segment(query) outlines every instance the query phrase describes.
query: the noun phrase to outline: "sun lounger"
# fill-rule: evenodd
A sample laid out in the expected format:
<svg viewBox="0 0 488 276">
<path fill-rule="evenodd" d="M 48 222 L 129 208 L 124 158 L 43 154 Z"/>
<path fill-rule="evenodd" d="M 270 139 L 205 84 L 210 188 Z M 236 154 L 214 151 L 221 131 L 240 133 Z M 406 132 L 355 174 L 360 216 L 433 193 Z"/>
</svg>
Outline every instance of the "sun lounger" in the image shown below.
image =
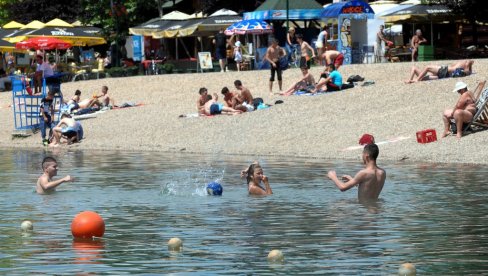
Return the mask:
<svg viewBox="0 0 488 276">
<path fill-rule="evenodd" d="M 463 130 L 463 132 L 465 132 L 474 128 L 488 128 L 488 88 L 485 88 L 479 95 L 479 97 L 476 102 L 476 109 L 477 111 L 473 117 L 472 121 L 465 126 Z"/>
</svg>

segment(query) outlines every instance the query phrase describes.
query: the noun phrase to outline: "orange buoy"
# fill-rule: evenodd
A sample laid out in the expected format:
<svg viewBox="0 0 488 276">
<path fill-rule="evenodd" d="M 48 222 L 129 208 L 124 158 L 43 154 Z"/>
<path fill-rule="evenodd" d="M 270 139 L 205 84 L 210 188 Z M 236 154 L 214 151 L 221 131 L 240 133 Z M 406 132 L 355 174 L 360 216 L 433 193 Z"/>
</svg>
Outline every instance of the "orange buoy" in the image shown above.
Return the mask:
<svg viewBox="0 0 488 276">
<path fill-rule="evenodd" d="M 72 222 L 71 226 L 71 230 L 73 237 L 78 238 L 90 239 L 93 237 L 103 237 L 105 230 L 105 225 L 104 221 L 101 216 L 94 212 L 90 211 L 84 211 L 75 216 Z"/>
</svg>

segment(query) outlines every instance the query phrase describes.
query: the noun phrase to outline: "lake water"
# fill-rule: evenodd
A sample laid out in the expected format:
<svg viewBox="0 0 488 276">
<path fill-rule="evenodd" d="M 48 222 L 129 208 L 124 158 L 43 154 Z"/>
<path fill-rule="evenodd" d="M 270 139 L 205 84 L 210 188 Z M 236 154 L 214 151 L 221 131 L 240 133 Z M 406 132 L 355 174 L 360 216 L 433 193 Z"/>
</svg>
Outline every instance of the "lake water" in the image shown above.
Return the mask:
<svg viewBox="0 0 488 276">
<path fill-rule="evenodd" d="M 360 160 L 352 162 L 282 158 L 259 158 L 275 194 L 268 197 L 258 198 L 248 196 L 245 181 L 239 178 L 239 171 L 254 160 L 248 156 L 206 156 L 183 154 L 61 151 L 53 155 L 59 160 L 58 178 L 70 173 L 77 178 L 77 182 L 61 184 L 55 194 L 42 196 L 34 193 L 34 185 L 41 172 L 40 161 L 48 152 L 2 150 L 0 154 L 0 241 L 0 274 L 10 275 L 43 274 L 51 275 L 150 274 L 269 274 L 390 275 L 397 273 L 400 263 L 409 262 L 416 264 L 418 275 L 486 275 L 488 271 L 488 214 L 487 187 L 488 171 L 486 166 L 386 163 L 379 162 L 388 174 L 381 201 L 373 207 L 357 203 L 357 188 L 341 193 L 332 182 L 324 180 L 327 170 L 334 168 L 341 174 L 352 174 L 361 167 Z M 104 218 L 106 225 L 105 237 L 93 242 L 74 242 L 69 228 L 75 214 L 86 210 L 96 211 Z M 206 196 L 204 184 L 218 179 L 224 186 L 223 196 Z M 271 249 L 281 249 L 285 256 L 284 264 L 269 264 L 265 258 Z M 183 252 L 173 253 L 167 251 L 167 241 L 173 237 L 182 238 L 184 245 Z M 34 221 L 34 232 L 30 235 L 21 234 L 20 225 L 25 218 Z"/>
</svg>

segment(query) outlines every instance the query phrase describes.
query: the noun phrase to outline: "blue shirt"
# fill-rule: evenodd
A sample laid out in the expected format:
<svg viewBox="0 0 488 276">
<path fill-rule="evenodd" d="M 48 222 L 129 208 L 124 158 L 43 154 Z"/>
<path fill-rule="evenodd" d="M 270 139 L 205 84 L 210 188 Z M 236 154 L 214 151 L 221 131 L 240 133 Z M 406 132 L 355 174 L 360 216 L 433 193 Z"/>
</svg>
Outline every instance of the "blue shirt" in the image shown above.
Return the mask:
<svg viewBox="0 0 488 276">
<path fill-rule="evenodd" d="M 337 71 L 335 70 L 331 72 L 329 76 L 334 84 L 340 87 L 342 86 L 342 77 L 340 73 Z"/>
</svg>

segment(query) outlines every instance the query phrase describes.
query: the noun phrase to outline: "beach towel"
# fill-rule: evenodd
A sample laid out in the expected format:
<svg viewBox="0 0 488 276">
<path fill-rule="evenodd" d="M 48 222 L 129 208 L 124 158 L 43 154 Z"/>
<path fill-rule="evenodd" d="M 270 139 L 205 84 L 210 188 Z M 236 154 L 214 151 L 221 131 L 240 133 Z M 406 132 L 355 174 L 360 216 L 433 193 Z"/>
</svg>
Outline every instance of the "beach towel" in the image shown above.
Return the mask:
<svg viewBox="0 0 488 276">
<path fill-rule="evenodd" d="M 112 107 L 112 109 L 119 109 L 133 107 L 137 107 L 145 105 L 142 103 L 136 103 L 138 104 L 131 102 L 124 102 L 123 104 L 116 106 Z"/>
</svg>

